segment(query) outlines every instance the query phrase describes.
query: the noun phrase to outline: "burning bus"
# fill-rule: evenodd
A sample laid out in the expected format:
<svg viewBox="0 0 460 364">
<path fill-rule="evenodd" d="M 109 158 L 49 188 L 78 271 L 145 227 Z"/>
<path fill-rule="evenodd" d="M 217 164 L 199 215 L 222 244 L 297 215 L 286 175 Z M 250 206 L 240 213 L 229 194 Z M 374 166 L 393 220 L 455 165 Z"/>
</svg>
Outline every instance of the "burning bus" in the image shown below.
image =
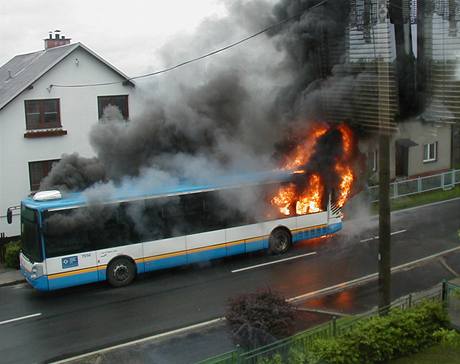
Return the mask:
<svg viewBox="0 0 460 364">
<path fill-rule="evenodd" d="M 96 203 L 88 199 L 84 193 L 71 193 L 64 195 L 58 191 L 41 191 L 21 202 L 22 251 L 20 255 L 21 270 L 29 283 L 38 290 L 51 290 L 105 280 L 115 287 L 129 285 L 137 274 L 239 254 L 267 249 L 274 254 L 283 254 L 296 242 L 335 233 L 342 228 L 342 207 L 350 196 L 356 173 L 352 163 L 355 146 L 351 130 L 344 124 L 336 125 L 316 124 L 301 143 L 292 148 L 276 171 L 217 177 L 212 183 L 201 184 L 181 183 L 148 190 L 120 188 L 112 192 L 110 196 Z M 329 165 L 315 156 L 321 149 L 321 143 L 335 146 L 334 153 L 328 153 Z M 238 201 L 249 200 L 242 209 Z"/>
</svg>

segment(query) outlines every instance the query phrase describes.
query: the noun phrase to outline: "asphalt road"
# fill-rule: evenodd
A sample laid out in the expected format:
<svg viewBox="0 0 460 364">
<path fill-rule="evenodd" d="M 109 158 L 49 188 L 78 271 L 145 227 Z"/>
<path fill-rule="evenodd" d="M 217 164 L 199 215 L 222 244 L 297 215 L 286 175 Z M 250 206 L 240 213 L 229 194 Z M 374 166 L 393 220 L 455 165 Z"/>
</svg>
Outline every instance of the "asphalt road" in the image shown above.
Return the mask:
<svg viewBox="0 0 460 364">
<path fill-rule="evenodd" d="M 294 297 L 377 272 L 377 219 L 347 221 L 344 229 L 337 237 L 301 243 L 284 256 L 278 257 L 263 254 L 235 257 L 204 264 L 178 268 L 145 275 L 128 287 L 120 289 L 111 289 L 105 284 L 97 284 L 63 290 L 44 294 L 33 290 L 25 284 L 0 288 L 0 363 L 25 363 L 42 362 L 74 355 L 145 336 L 163 332 L 222 316 L 228 299 L 238 294 L 268 287 L 281 292 L 287 297 Z M 393 237 L 392 265 L 395 266 L 434 254 L 441 251 L 459 246 L 458 230 L 460 226 L 460 199 L 437 205 L 397 213 L 393 215 L 392 231 L 396 233 Z M 235 270 L 299 255 L 303 257 L 232 273 Z M 2 322 L 34 314 L 39 315 L 18 321 Z M 357 296 L 349 305 L 359 304 L 361 297 Z M 415 279 L 403 288 L 407 290 L 418 280 Z M 315 252 L 314 256 L 305 254 Z"/>
</svg>

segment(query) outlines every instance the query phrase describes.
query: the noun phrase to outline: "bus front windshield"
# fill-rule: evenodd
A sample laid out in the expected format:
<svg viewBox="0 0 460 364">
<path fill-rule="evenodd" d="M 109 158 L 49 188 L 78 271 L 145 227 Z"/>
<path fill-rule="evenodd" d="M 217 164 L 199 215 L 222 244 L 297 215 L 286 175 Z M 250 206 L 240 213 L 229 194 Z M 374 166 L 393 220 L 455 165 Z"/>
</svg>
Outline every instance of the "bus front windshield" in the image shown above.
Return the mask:
<svg viewBox="0 0 460 364">
<path fill-rule="evenodd" d="M 39 262 L 43 261 L 42 251 L 38 226 L 37 211 L 31 209 L 24 206 L 22 206 L 21 211 L 21 232 L 22 252 L 27 258 L 33 262 Z"/>
</svg>

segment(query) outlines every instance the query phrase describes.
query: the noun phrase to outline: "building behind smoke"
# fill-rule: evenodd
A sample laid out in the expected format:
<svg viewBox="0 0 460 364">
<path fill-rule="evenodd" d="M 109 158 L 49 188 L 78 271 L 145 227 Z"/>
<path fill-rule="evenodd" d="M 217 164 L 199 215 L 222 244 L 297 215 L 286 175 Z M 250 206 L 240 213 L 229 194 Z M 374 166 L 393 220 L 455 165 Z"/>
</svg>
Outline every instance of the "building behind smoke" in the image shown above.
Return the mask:
<svg viewBox="0 0 460 364">
<path fill-rule="evenodd" d="M 458 1 L 438 0 L 427 1 L 403 0 L 397 2 L 384 0 L 350 0 L 350 17 L 345 40 L 345 54 L 341 63 L 335 65 L 328 90 L 323 99 L 329 120 L 346 120 L 358 127 L 367 137 L 361 139 L 361 149 L 368 155 L 369 175 L 376 183 L 378 168 L 378 146 L 377 133 L 382 127 L 391 133 L 390 152 L 390 175 L 392 179 L 423 175 L 439 172 L 459 165 L 460 149 L 458 128 L 459 122 L 460 88 L 458 83 L 460 44 L 458 32 L 460 7 Z"/>
<path fill-rule="evenodd" d="M 89 131 L 103 116 L 106 105 L 116 106 L 124 119 L 129 120 L 135 111 L 135 87 L 128 77 L 81 43 L 72 43 L 57 31 L 45 40 L 45 49 L 35 52 L 16 56 L 0 68 L 0 233 L 9 236 L 19 235 L 18 209 L 15 213 L 12 226 L 6 223 L 6 207 L 18 205 L 21 199 L 39 188 L 40 182 L 49 172 L 53 164 L 61 158 L 62 154 L 75 152 L 91 158 L 94 154 L 89 141 Z M 63 88 L 52 85 L 92 84 L 101 82 L 118 82 L 111 85 L 85 88 Z"/>
</svg>

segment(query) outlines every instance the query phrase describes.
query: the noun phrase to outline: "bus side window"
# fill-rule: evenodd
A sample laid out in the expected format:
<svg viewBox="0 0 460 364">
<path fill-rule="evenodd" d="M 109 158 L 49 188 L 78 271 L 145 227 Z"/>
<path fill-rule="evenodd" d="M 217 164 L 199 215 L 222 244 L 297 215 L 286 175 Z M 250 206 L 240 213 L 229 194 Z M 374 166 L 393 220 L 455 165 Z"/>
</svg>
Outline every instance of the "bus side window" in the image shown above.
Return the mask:
<svg viewBox="0 0 460 364">
<path fill-rule="evenodd" d="M 182 222 L 182 229 L 185 234 L 193 234 L 200 233 L 207 230 L 204 217 L 205 213 L 205 202 L 204 197 L 205 193 L 199 193 L 197 194 L 193 194 L 181 196 L 181 208 L 183 216 Z"/>
<path fill-rule="evenodd" d="M 78 253 L 78 252 L 94 250 L 92 245 L 88 237 L 88 229 L 90 222 L 85 218 L 86 214 L 85 208 L 77 208 L 68 210 L 53 212 L 49 212 L 45 213 L 44 229 L 45 241 L 45 250 L 47 258 Z"/>
<path fill-rule="evenodd" d="M 96 249 L 101 249 L 116 246 L 128 245 L 136 242 L 137 240 L 133 233 L 133 224 L 130 218 L 126 213 L 124 204 L 118 205 L 105 205 L 98 213 L 98 217 L 99 223 L 93 225 L 93 228 L 89 232 L 89 237 Z"/>
<path fill-rule="evenodd" d="M 137 221 L 135 221 L 136 231 L 140 236 L 141 240 L 145 241 L 163 239 L 170 237 L 170 233 L 166 224 L 166 218 L 162 209 L 163 207 L 164 201 L 159 201 L 155 199 L 153 200 L 146 200 L 145 205 L 140 211 L 138 215 Z"/>
</svg>

